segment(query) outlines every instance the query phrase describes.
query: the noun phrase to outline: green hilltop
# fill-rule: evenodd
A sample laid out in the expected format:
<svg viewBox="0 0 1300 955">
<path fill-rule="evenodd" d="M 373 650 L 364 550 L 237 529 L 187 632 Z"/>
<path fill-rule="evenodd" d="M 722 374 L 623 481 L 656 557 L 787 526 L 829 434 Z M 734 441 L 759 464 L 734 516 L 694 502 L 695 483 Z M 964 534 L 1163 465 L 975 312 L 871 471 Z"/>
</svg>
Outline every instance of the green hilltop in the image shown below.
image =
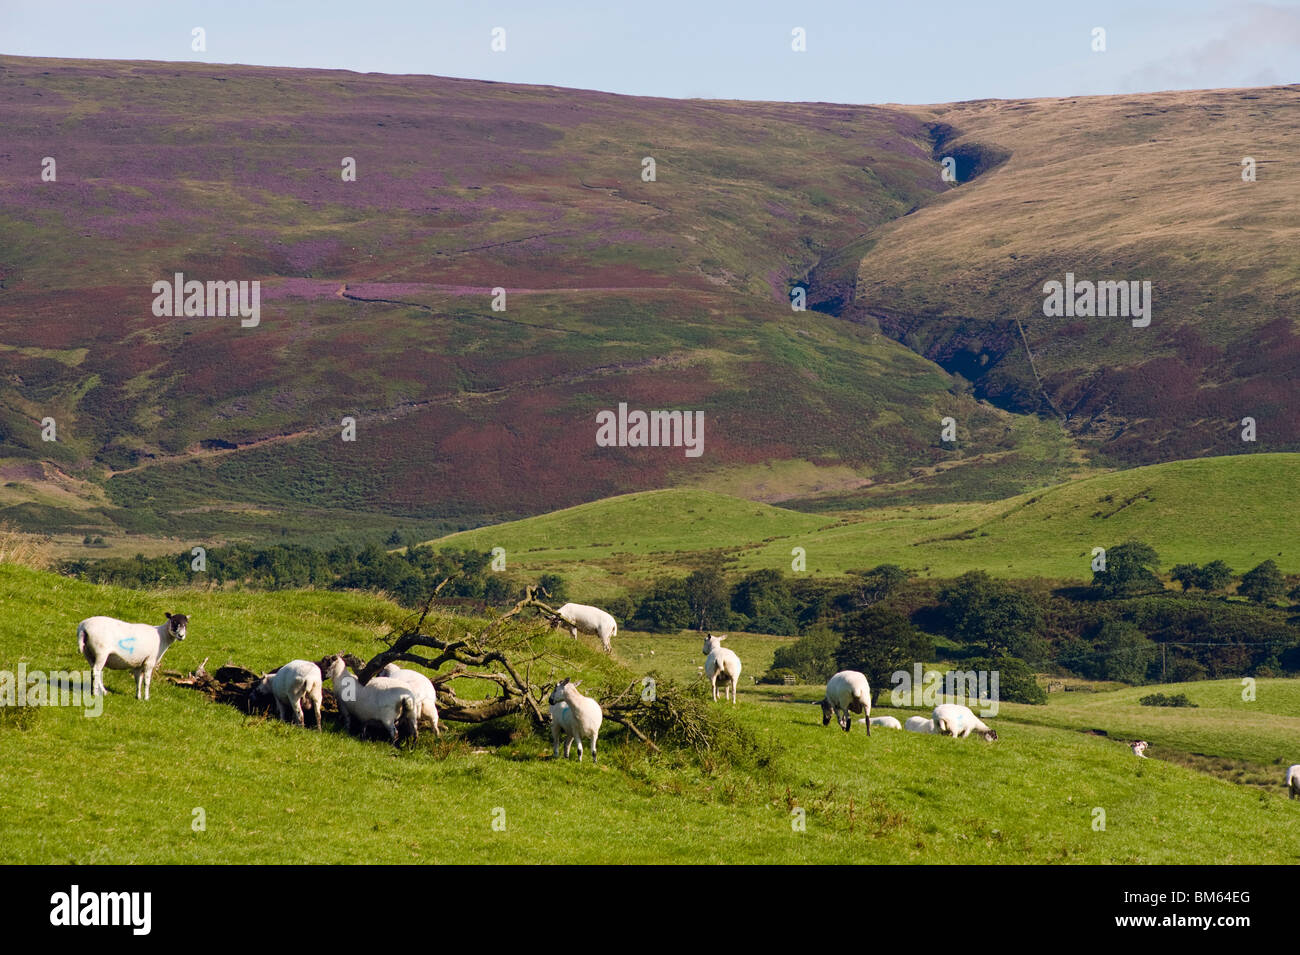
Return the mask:
<svg viewBox="0 0 1300 955">
<path fill-rule="evenodd" d="M 710 554 L 736 557 L 738 569 L 791 569 L 793 547 L 805 548 L 808 574 L 827 577 L 882 563 L 896 563 L 927 577 L 951 577 L 976 568 L 1004 577 L 1082 580 L 1090 577 L 1091 550 L 1138 538 L 1155 546 L 1163 565 L 1223 559 L 1239 573 L 1271 558 L 1286 572 L 1300 572 L 1300 516 L 1294 506 L 1295 489 L 1300 483 L 1300 454 L 1270 453 L 1173 462 L 1092 476 L 994 502 L 883 507 L 864 511 L 809 514 L 697 490 L 665 490 L 620 496 L 537 517 L 442 537 L 433 544 L 487 550 L 504 547 L 510 568 L 559 573 L 574 581 L 571 591 L 595 598 L 620 593 L 661 573 L 682 575 Z"/>
</svg>

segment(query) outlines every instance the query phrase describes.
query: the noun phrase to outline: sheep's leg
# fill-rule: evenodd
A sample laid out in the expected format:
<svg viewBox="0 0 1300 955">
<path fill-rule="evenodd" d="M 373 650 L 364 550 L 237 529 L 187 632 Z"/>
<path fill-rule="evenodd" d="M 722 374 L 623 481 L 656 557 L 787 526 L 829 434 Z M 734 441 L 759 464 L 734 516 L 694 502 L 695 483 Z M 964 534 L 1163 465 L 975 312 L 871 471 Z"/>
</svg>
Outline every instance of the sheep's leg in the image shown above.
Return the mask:
<svg viewBox="0 0 1300 955">
<path fill-rule="evenodd" d="M 565 742 L 564 749 L 564 757 L 567 761 L 570 757 L 572 746 L 574 740 L 573 737 L 568 737 Z"/>
<path fill-rule="evenodd" d="M 301 698 L 295 698 L 293 710 L 295 718 L 295 725 L 305 728 L 305 720 Z"/>
<path fill-rule="evenodd" d="M 582 741 L 580 736 L 574 738 L 577 744 L 578 754 L 578 760 L 581 764 L 583 757 L 584 750 Z"/>
<path fill-rule="evenodd" d="M 594 731 L 591 740 L 591 747 L 593 759 L 593 765 L 595 765 L 597 761 L 597 739 L 598 733 Z"/>
<path fill-rule="evenodd" d="M 97 658 L 92 665 L 92 696 L 99 695 L 106 695 L 102 674 L 105 663 Z"/>
<path fill-rule="evenodd" d="M 133 673 L 135 680 L 137 689 L 136 696 L 137 700 L 146 699 L 143 695 L 144 689 L 144 673 L 142 669 L 136 669 Z"/>
<path fill-rule="evenodd" d="M 155 662 L 151 660 L 147 662 L 144 675 L 144 700 L 147 701 L 150 699 L 150 693 L 151 683 Z"/>
<path fill-rule="evenodd" d="M 717 700 L 717 676 L 716 674 L 711 678 L 712 694 L 712 699 L 715 703 Z"/>
</svg>

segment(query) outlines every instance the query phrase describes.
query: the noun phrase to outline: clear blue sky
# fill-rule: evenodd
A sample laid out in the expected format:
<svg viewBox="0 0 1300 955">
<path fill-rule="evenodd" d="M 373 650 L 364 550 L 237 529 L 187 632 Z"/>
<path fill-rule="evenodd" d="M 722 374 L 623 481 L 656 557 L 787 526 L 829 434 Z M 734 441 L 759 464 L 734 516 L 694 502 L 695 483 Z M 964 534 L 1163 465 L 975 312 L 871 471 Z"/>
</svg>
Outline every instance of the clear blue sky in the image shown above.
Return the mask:
<svg viewBox="0 0 1300 955">
<path fill-rule="evenodd" d="M 702 0 L 476 0 L 0 0 L 0 53 L 75 58 L 179 60 L 429 74 L 675 97 L 923 103 L 990 97 L 1033 97 L 1278 84 L 1300 81 L 1300 1 L 1138 0 L 1068 3 L 1051 0 L 994 0 L 985 3 L 926 0 L 754 0 L 745 4 Z M 506 52 L 492 53 L 489 33 L 498 25 L 506 30 Z M 808 52 L 791 52 L 791 29 L 806 29 Z M 191 51 L 191 28 L 206 29 L 206 53 Z M 1106 29 L 1106 53 L 1091 51 L 1092 28 Z"/>
</svg>

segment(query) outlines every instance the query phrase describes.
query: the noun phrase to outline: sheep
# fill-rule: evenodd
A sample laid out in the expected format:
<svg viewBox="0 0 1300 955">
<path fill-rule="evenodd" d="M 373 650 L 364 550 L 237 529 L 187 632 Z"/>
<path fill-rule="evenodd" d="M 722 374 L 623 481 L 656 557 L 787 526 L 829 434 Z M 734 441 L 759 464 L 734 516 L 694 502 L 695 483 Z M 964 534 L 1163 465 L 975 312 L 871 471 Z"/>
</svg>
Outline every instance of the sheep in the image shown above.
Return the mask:
<svg viewBox="0 0 1300 955">
<path fill-rule="evenodd" d="M 721 647 L 721 641 L 726 640 L 726 635 L 716 636 L 710 634 L 706 636 L 702 652 L 706 655 L 705 674 L 712 687 L 713 702 L 717 702 L 717 682 L 720 675 L 728 682 L 724 686 L 724 702 L 729 691 L 732 704 L 736 703 L 736 691 L 742 667 L 740 659 L 734 651 Z"/>
<path fill-rule="evenodd" d="M 594 766 L 597 761 L 597 738 L 603 719 L 602 708 L 596 700 L 580 693 L 577 689 L 582 681 L 572 682 L 566 678 L 555 687 L 549 697 L 552 735 L 554 750 L 553 758 L 559 758 L 561 735 L 567 737 L 564 748 L 565 759 L 569 758 L 573 742 L 577 742 L 580 763 L 583 756 L 583 738 L 589 736 Z"/>
<path fill-rule="evenodd" d="M 288 712 L 294 713 L 294 724 L 305 727 L 303 700 L 308 701 L 314 713 L 317 731 L 322 730 L 322 675 L 319 665 L 303 660 L 294 660 L 269 673 L 252 689 L 253 700 L 270 695 L 274 699 L 280 718 L 288 722 Z"/>
<path fill-rule="evenodd" d="M 341 655 L 335 655 L 330 666 L 328 678 L 333 681 L 338 708 L 346 729 L 350 730 L 354 718 L 363 725 L 372 720 L 382 724 L 395 745 L 398 740 L 398 722 L 408 725 L 412 739 L 418 739 L 418 717 L 420 706 L 410 688 L 396 680 L 380 677 L 373 677 L 369 683 L 362 685 L 356 676 L 349 671 Z"/>
<path fill-rule="evenodd" d="M 833 714 L 839 724 L 846 732 L 850 731 L 852 720 L 851 713 L 863 713 L 868 720 L 866 724 L 867 735 L 871 734 L 870 708 L 871 704 L 871 694 L 866 676 L 859 672 L 850 670 L 836 672 L 828 681 L 824 698 L 820 701 L 823 717 L 823 726 L 828 725 Z"/>
<path fill-rule="evenodd" d="M 860 724 L 869 724 L 874 726 L 900 730 L 903 728 L 901 723 L 895 717 L 889 716 L 877 716 L 879 717 L 861 718 L 857 721 Z"/>
<path fill-rule="evenodd" d="M 936 733 L 934 720 L 919 716 L 914 716 L 907 719 L 904 727 L 906 731 L 932 735 Z"/>
<path fill-rule="evenodd" d="M 1286 780 L 1291 800 L 1300 797 L 1300 764 L 1296 764 L 1289 767 L 1287 774 Z"/>
<path fill-rule="evenodd" d="M 103 668 L 132 670 L 136 681 L 136 699 L 148 700 L 153 671 L 173 641 L 186 639 L 188 615 L 167 613 L 167 622 L 157 626 L 126 622 L 106 616 L 95 616 L 80 621 L 77 632 L 79 649 L 92 667 L 92 695 L 106 695 L 102 674 Z"/>
<path fill-rule="evenodd" d="M 1130 748 L 1135 755 L 1140 758 L 1146 758 L 1145 751 L 1149 745 L 1146 741 L 1136 740 L 1129 744 Z"/>
<path fill-rule="evenodd" d="M 611 638 L 617 634 L 617 624 L 612 615 L 596 607 L 574 603 L 567 603 L 559 608 L 558 613 L 565 623 L 569 624 L 568 628 L 576 641 L 579 630 L 596 635 L 600 638 L 603 648 L 607 653 L 611 652 Z M 552 629 L 560 625 L 559 620 L 552 620 Z"/>
<path fill-rule="evenodd" d="M 378 677 L 394 680 L 403 684 L 412 690 L 420 707 L 417 719 L 429 718 L 436 735 L 441 736 L 435 688 L 430 679 L 418 671 L 402 668 L 393 663 L 389 663 L 378 672 Z"/>
<path fill-rule="evenodd" d="M 980 721 L 967 706 L 956 704 L 941 704 L 934 708 L 932 715 L 936 733 L 940 735 L 949 735 L 955 738 L 965 738 L 973 731 L 978 732 L 987 742 L 998 739 L 996 732 Z"/>
</svg>

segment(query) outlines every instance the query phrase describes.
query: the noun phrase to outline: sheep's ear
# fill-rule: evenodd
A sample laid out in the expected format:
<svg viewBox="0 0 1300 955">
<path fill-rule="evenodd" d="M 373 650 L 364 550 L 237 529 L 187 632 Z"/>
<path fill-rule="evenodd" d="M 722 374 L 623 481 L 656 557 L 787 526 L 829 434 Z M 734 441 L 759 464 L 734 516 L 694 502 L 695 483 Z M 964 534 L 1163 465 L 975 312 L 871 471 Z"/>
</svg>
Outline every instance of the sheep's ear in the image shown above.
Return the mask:
<svg viewBox="0 0 1300 955">
<path fill-rule="evenodd" d="M 170 612 L 165 612 L 165 615 L 168 620 L 172 619 L 174 615 Z"/>
<path fill-rule="evenodd" d="M 570 684 L 575 688 L 581 685 L 582 681 L 580 680 Z"/>
</svg>

